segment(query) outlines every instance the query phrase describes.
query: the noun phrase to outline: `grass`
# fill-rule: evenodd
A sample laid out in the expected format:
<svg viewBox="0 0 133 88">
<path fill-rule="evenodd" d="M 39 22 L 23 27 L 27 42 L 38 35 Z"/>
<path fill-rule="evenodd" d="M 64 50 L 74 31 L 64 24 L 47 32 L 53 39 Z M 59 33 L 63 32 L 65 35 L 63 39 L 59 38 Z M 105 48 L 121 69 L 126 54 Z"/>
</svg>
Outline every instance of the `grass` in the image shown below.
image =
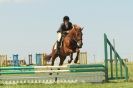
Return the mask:
<svg viewBox="0 0 133 88">
<path fill-rule="evenodd" d="M 82 83 L 68 84 L 24 84 L 10 85 L 0 85 L 0 88 L 133 88 L 133 63 L 127 63 L 128 68 L 129 72 L 129 81 L 127 82 L 123 81 L 119 81 L 117 80 L 106 83 Z"/>
<path fill-rule="evenodd" d="M 132 88 L 133 84 L 130 82 L 121 82 L 119 83 L 103 83 L 97 84 L 99 83 L 95 84 L 91 83 L 87 83 L 73 84 L 24 84 L 20 85 L 22 84 L 18 85 L 4 85 L 2 86 L 1 84 L 0 88 Z"/>
</svg>

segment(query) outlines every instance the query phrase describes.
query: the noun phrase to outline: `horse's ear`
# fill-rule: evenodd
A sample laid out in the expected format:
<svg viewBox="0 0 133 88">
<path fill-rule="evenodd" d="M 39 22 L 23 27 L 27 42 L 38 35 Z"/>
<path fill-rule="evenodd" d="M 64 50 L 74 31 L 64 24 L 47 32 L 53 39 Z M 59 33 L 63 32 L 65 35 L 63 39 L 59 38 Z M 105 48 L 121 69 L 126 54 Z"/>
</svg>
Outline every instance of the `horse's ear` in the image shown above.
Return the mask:
<svg viewBox="0 0 133 88">
<path fill-rule="evenodd" d="M 83 26 L 81 29 L 81 32 L 84 28 Z"/>
<path fill-rule="evenodd" d="M 73 28 L 76 28 L 76 25 L 74 23 Z"/>
<path fill-rule="evenodd" d="M 73 26 L 73 30 L 75 28 L 73 24 L 72 28 Z"/>
</svg>

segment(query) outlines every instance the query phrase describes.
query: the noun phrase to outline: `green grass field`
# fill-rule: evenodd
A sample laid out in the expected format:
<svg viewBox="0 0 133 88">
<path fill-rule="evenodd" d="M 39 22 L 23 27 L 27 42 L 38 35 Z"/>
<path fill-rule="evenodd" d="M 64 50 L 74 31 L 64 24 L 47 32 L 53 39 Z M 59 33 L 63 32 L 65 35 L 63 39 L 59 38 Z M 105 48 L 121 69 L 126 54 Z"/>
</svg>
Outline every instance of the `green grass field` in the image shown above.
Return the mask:
<svg viewBox="0 0 133 88">
<path fill-rule="evenodd" d="M 133 83 L 129 82 L 123 82 L 117 83 L 113 82 L 115 83 L 99 83 L 101 84 L 95 83 L 96 84 L 88 83 L 74 84 L 30 84 L 16 85 L 8 85 L 0 86 L 0 88 L 132 88 L 133 87 Z"/>
<path fill-rule="evenodd" d="M 11 85 L 0 85 L 0 88 L 133 88 L 133 63 L 127 63 L 129 71 L 129 81 L 127 82 L 120 80 L 122 81 L 119 81 L 117 80 L 106 83 L 83 83 L 69 84 L 25 84 Z"/>
</svg>

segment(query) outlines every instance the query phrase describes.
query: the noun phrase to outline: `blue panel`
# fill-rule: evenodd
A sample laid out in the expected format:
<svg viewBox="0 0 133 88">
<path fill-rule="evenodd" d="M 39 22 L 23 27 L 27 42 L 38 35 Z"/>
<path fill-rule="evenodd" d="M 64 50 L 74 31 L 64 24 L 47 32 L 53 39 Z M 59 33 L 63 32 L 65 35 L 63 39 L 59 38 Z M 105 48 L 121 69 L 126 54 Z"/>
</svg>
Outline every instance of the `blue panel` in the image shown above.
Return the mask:
<svg viewBox="0 0 133 88">
<path fill-rule="evenodd" d="M 41 66 L 41 55 L 43 54 L 36 54 L 36 65 Z"/>
<path fill-rule="evenodd" d="M 13 66 L 19 66 L 18 54 L 14 55 L 13 56 Z"/>
</svg>

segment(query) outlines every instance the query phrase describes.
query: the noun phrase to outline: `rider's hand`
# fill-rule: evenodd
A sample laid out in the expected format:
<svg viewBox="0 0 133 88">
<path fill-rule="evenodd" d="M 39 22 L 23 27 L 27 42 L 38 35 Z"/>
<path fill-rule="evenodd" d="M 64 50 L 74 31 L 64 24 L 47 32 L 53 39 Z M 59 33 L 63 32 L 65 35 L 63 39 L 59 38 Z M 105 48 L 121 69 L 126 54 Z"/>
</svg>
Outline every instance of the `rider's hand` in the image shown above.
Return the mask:
<svg viewBox="0 0 133 88">
<path fill-rule="evenodd" d="M 66 33 L 69 33 L 69 31 L 66 31 Z"/>
</svg>

